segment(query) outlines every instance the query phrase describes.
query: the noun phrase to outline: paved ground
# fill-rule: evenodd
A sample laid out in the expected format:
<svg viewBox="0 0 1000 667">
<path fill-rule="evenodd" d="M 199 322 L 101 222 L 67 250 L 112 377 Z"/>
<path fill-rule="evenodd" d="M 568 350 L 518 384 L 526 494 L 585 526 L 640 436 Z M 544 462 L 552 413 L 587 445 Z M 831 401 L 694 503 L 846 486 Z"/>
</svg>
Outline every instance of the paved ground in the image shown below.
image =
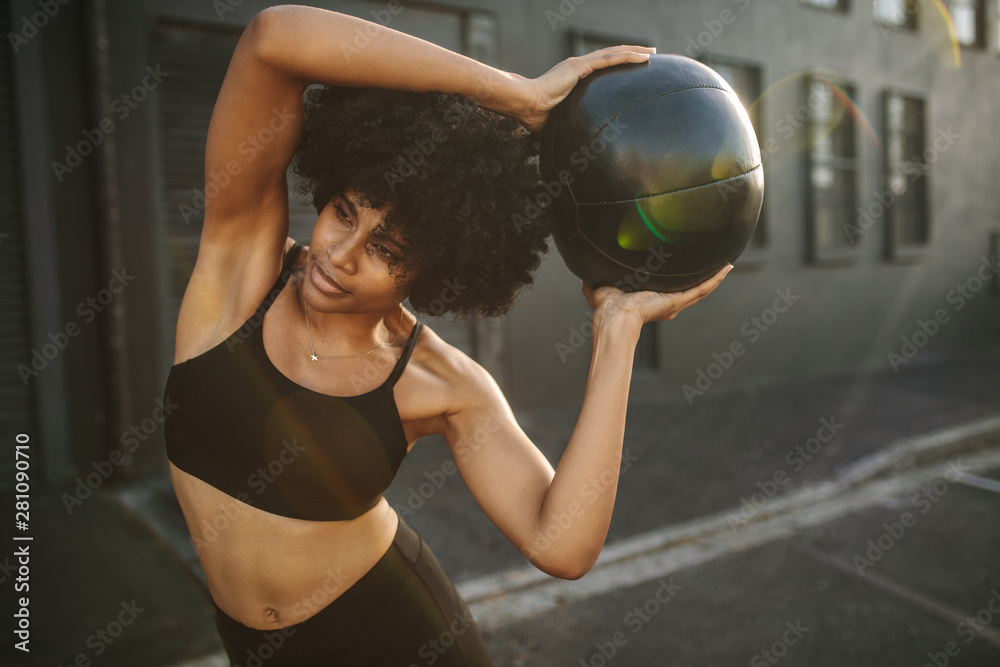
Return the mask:
<svg viewBox="0 0 1000 667">
<path fill-rule="evenodd" d="M 663 526 L 738 507 L 782 470 L 789 480 L 777 490 L 783 494 L 836 477 L 846 466 L 900 439 L 1000 412 L 1000 357 L 958 360 L 949 364 L 859 378 L 846 377 L 784 383 L 743 391 L 709 394 L 690 405 L 678 394 L 676 400 L 632 407 L 627 422 L 625 447 L 634 463 L 622 471 L 608 543 Z M 444 442 L 430 439 L 414 448 L 386 496 L 409 524 L 434 548 L 442 565 L 457 582 L 523 564 L 524 559 L 484 516 L 457 473 L 433 491 L 428 485 L 450 455 Z M 518 419 L 554 465 L 558 460 L 578 412 L 521 414 Z M 816 451 L 814 439 L 826 419 L 843 427 Z"/>
<path fill-rule="evenodd" d="M 996 520 L 1000 505 L 1000 494 L 956 483 L 937 496 L 931 481 L 929 495 L 913 504 L 925 483 L 900 487 L 874 505 L 746 550 L 734 552 L 627 587 L 613 589 L 600 596 L 561 606 L 488 631 L 489 645 L 498 665 L 576 666 L 581 665 L 798 665 L 816 667 L 851 665 L 959 665 L 985 667 L 1000 665 L 1000 529 Z M 900 522 L 905 511 L 913 517 L 908 528 Z M 988 473 L 1000 480 L 1000 468 Z"/>
<path fill-rule="evenodd" d="M 218 650 L 207 592 L 186 566 L 142 521 L 123 509 L 113 497 L 99 489 L 69 516 L 59 497 L 62 491 L 72 492 L 72 487 L 43 495 L 33 495 L 31 508 L 30 577 L 31 652 L 27 655 L 13 649 L 5 628 L 0 666 L 101 666 L 156 667 Z M 16 560 L 4 561 L 3 619 L 11 619 L 9 584 L 16 576 Z M 0 506 L 12 507 L 12 498 L 2 498 Z"/>
<path fill-rule="evenodd" d="M 386 496 L 430 545 L 466 595 L 481 622 L 498 665 L 923 665 L 1000 665 L 1000 593 L 1000 533 L 1000 494 L 959 480 L 933 455 L 901 458 L 855 489 L 847 484 L 827 499 L 821 492 L 850 477 L 874 453 L 923 434 L 1000 414 L 1000 355 L 861 378 L 839 378 L 784 383 L 702 397 L 691 407 L 682 398 L 657 405 L 633 405 L 626 437 L 630 465 L 622 471 L 615 516 L 601 564 L 584 578 L 545 594 L 546 583 L 510 586 L 526 562 L 484 517 L 459 476 L 442 473 L 448 450 L 440 440 L 420 443 Z M 60 489 L 33 500 L 35 540 L 32 544 L 32 654 L 20 656 L 4 643 L 1 665 L 100 665 L 113 666 L 221 665 L 208 599 L 184 541 L 183 524 L 165 479 L 136 488 L 99 491 L 69 517 L 59 500 Z M 528 432 L 555 464 L 576 414 L 519 414 Z M 963 461 L 977 461 L 976 476 L 1000 480 L 1000 462 L 993 462 L 1000 430 L 967 443 Z M 724 517 L 738 513 L 744 499 L 759 504 L 748 523 L 727 529 Z M 908 511 L 913 525 L 893 528 Z M 871 560 L 861 577 L 856 556 Z M 3 569 L 6 587 L 15 574 Z"/>
</svg>

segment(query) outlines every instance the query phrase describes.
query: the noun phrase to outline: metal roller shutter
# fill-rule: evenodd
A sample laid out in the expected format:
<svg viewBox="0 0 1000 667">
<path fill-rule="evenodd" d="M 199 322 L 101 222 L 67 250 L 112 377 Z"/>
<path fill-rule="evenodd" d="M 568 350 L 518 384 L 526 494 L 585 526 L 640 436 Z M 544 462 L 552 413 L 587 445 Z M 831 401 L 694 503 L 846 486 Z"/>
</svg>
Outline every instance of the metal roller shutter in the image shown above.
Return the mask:
<svg viewBox="0 0 1000 667">
<path fill-rule="evenodd" d="M 204 191 L 204 153 L 211 113 L 240 33 L 230 29 L 161 21 L 154 31 L 154 58 L 171 77 L 158 91 L 157 123 L 159 164 L 160 221 L 162 233 L 161 250 L 165 275 L 162 281 L 164 292 L 162 296 L 164 331 L 164 369 L 172 365 L 177 316 L 186 286 L 194 267 L 203 219 L 195 191 Z"/>
<path fill-rule="evenodd" d="M 4 454 L 0 462 L 0 491 L 13 490 L 13 437 L 20 432 L 37 433 L 37 407 L 33 387 L 25 384 L 15 370 L 18 365 L 24 363 L 32 346 L 29 327 L 30 317 L 27 289 L 25 234 L 22 227 L 21 186 L 18 169 L 20 148 L 12 67 L 13 50 L 9 48 L 0 49 L 0 311 L 4 312 L 0 325 L 0 366 L 4 371 L 0 376 L 0 433 L 11 440 L 4 447 Z M 6 0 L 0 0 L 0 34 L 9 34 L 10 6 Z"/>
</svg>

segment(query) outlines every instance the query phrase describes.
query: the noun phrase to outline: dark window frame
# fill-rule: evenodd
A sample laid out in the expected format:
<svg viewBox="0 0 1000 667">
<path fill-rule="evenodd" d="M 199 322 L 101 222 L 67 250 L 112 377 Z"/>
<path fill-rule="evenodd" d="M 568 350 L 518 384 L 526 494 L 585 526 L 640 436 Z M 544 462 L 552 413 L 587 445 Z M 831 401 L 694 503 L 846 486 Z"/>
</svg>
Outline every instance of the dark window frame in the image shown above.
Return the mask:
<svg viewBox="0 0 1000 667">
<path fill-rule="evenodd" d="M 820 246 L 818 239 L 818 222 L 816 214 L 817 195 L 813 180 L 813 168 L 824 163 L 833 170 L 848 171 L 853 199 L 845 206 L 847 213 L 840 225 L 842 232 L 847 236 L 846 227 L 850 225 L 857 226 L 858 194 L 862 162 L 859 155 L 858 128 L 849 112 L 840 117 L 850 120 L 850 133 L 846 135 L 850 146 L 850 155 L 833 157 L 828 160 L 817 159 L 815 146 L 810 143 L 808 150 L 803 152 L 805 186 L 806 258 L 809 263 L 815 265 L 847 265 L 856 263 L 863 239 L 853 242 L 848 239 L 846 245 Z M 809 107 L 813 84 L 826 81 L 843 90 L 856 105 L 857 87 L 854 83 L 837 76 L 838 81 L 833 82 L 825 71 L 814 70 L 805 73 L 801 102 Z M 811 113 L 805 123 L 807 141 L 812 141 L 815 113 Z"/>
<path fill-rule="evenodd" d="M 575 28 L 567 30 L 567 45 L 570 56 L 578 56 L 587 54 L 596 49 L 583 48 L 586 41 L 600 42 L 608 46 L 624 45 L 655 46 L 652 40 L 634 35 L 628 35 L 614 34 L 597 31 Z"/>
<path fill-rule="evenodd" d="M 993 45 L 995 54 L 1000 56 L 1000 0 L 994 0 L 993 17 Z"/>
<path fill-rule="evenodd" d="M 924 152 L 928 146 L 928 97 L 920 93 L 893 88 L 886 88 L 881 95 L 882 123 L 885 145 L 881 183 L 883 192 L 892 192 L 894 198 L 899 196 L 893 183 L 895 177 L 905 178 L 914 166 L 920 169 L 919 177 L 909 182 L 919 185 L 922 217 L 917 227 L 922 228 L 922 238 L 916 243 L 903 243 L 899 242 L 904 211 L 897 204 L 899 199 L 894 199 L 884 214 L 884 242 L 886 259 L 898 261 L 917 261 L 925 258 L 930 247 L 933 235 L 931 200 L 931 191 L 928 166 L 922 164 Z M 890 116 L 890 103 L 895 98 L 919 105 L 920 127 L 918 146 L 907 145 L 906 119 L 902 128 L 904 145 L 898 158 L 899 164 L 894 163 L 892 142 L 894 130 Z M 913 165 L 914 154 L 920 158 L 921 165 Z"/>
<path fill-rule="evenodd" d="M 877 25 L 893 30 L 905 30 L 909 32 L 915 32 L 918 28 L 920 7 L 923 6 L 913 0 L 900 0 L 902 14 L 905 18 L 905 22 L 897 23 L 880 17 L 877 13 L 877 5 L 873 2 L 873 19 Z M 912 7 L 912 12 L 908 10 Z"/>
<path fill-rule="evenodd" d="M 462 33 L 463 54 L 478 61 L 494 67 L 499 67 L 501 62 L 500 41 L 500 20 L 495 12 L 488 10 L 469 9 L 462 13 Z"/>
<path fill-rule="evenodd" d="M 958 43 L 963 49 L 980 50 L 986 50 L 986 27 L 987 13 L 985 0 L 971 0 L 974 4 L 975 28 L 975 37 L 973 42 L 967 42 L 959 41 Z M 955 0 L 946 0 L 946 6 L 953 23 L 954 22 L 953 5 Z"/>
</svg>

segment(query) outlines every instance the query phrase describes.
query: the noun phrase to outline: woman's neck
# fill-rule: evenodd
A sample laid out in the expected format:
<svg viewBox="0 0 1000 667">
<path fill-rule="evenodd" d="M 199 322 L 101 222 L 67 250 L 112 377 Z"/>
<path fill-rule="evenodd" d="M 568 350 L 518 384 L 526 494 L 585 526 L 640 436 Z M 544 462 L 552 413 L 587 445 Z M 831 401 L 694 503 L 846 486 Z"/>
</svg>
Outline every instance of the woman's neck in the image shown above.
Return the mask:
<svg viewBox="0 0 1000 667">
<path fill-rule="evenodd" d="M 316 354 L 322 356 L 347 356 L 363 354 L 380 345 L 392 346 L 401 342 L 400 338 L 405 325 L 402 304 L 398 304 L 393 308 L 385 311 L 377 312 L 344 313 L 319 311 L 308 305 L 297 283 L 296 298 L 298 305 L 298 324 L 307 330 Z"/>
</svg>

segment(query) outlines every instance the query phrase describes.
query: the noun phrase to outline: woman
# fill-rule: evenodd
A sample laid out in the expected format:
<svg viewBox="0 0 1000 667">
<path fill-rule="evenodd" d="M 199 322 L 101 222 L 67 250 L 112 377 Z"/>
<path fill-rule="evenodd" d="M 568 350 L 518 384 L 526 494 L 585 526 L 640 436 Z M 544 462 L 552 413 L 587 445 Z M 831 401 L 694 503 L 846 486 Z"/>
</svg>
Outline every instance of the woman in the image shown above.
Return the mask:
<svg viewBox="0 0 1000 667">
<path fill-rule="evenodd" d="M 497 315 L 506 311 L 537 265 L 547 228 L 515 229 L 511 217 L 537 180 L 527 130 L 539 131 L 551 110 L 583 76 L 600 67 L 646 61 L 651 48 L 621 46 L 566 60 L 535 80 L 505 73 L 412 37 L 329 11 L 289 5 L 270 8 L 255 16 L 239 41 L 213 112 L 206 148 L 206 172 L 229 171 L 231 181 L 208 198 L 198 257 L 179 312 L 175 356 L 165 393 L 178 407 L 165 426 L 172 479 L 215 604 L 218 629 L 233 665 L 487 665 L 491 662 L 469 611 L 427 547 L 381 496 L 406 453 L 421 436 L 438 433 L 448 441 L 464 481 L 489 518 L 542 572 L 577 579 L 592 567 L 605 540 L 613 508 L 615 484 L 595 501 L 590 480 L 618 472 L 634 346 L 643 322 L 668 319 L 714 290 L 728 270 L 681 294 L 624 293 L 611 287 L 582 288 L 594 312 L 592 365 L 579 421 L 556 471 L 521 430 L 495 381 L 479 365 L 426 329 L 400 304 L 408 298 L 416 310 Z M 288 195 L 285 174 L 292 158 L 319 215 L 308 247 L 288 239 Z M 295 119 L 286 129 L 262 132 L 279 113 Z M 337 86 L 311 91 L 305 115 L 302 95 L 313 82 Z"/>
</svg>

